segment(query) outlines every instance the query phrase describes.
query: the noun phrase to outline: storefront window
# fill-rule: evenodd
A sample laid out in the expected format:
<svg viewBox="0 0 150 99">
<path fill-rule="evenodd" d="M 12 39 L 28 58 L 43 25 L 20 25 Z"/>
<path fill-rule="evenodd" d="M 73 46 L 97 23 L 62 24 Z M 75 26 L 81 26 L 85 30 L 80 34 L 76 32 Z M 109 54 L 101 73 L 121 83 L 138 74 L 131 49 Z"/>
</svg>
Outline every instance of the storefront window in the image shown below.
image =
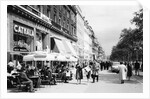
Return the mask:
<svg viewBox="0 0 150 99">
<path fill-rule="evenodd" d="M 31 51 L 31 46 L 32 38 L 29 36 L 22 35 L 16 34 L 14 34 L 14 46 L 13 50 L 16 51 L 29 52 Z"/>
</svg>

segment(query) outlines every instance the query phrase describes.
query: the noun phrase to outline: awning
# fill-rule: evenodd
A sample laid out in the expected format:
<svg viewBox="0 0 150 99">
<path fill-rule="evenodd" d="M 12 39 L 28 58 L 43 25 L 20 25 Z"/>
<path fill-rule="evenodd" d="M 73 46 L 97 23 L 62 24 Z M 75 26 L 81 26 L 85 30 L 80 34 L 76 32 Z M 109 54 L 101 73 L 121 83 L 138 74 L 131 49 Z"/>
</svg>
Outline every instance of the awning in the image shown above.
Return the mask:
<svg viewBox="0 0 150 99">
<path fill-rule="evenodd" d="M 60 53 L 48 53 L 46 59 L 48 61 L 68 61 L 66 57 Z"/>
<path fill-rule="evenodd" d="M 66 50 L 62 41 L 58 39 L 54 38 L 54 40 L 59 51 L 59 52 L 63 54 L 66 53 Z"/>
<path fill-rule="evenodd" d="M 68 54 L 70 54 L 74 56 L 74 57 L 78 57 L 77 54 L 74 49 L 72 45 L 69 41 L 65 40 L 63 40 L 64 45 L 65 45 L 67 55 Z"/>
<path fill-rule="evenodd" d="M 23 59 L 23 61 L 45 61 L 46 59 L 46 53 L 44 52 L 34 52 L 33 54 L 29 54 L 24 56 Z"/>
<path fill-rule="evenodd" d="M 66 59 L 68 58 L 64 55 L 60 53 L 44 53 L 46 52 L 40 53 L 41 52 L 37 53 L 37 52 L 32 54 L 26 55 L 23 57 L 23 61 L 71 61 L 70 59 Z M 73 62 L 73 59 L 72 60 Z"/>
<path fill-rule="evenodd" d="M 67 61 L 74 61 L 74 62 L 79 60 L 71 55 L 66 55 Z"/>
</svg>

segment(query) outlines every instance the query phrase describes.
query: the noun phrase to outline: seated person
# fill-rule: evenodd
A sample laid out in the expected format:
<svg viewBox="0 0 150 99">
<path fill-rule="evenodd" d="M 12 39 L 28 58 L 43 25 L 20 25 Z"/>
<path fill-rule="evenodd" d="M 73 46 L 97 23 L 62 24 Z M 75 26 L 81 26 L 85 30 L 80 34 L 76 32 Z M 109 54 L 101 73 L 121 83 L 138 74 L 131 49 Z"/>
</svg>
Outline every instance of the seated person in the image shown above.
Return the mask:
<svg viewBox="0 0 150 99">
<path fill-rule="evenodd" d="M 8 65 L 7 66 L 7 88 L 12 88 L 13 86 L 13 85 L 14 75 L 13 77 L 11 73 L 13 69 L 13 67 Z"/>
<path fill-rule="evenodd" d="M 34 74 L 34 70 L 31 68 L 30 67 L 28 64 L 26 68 L 26 73 L 28 77 L 35 75 Z"/>
<path fill-rule="evenodd" d="M 43 75 L 43 79 L 46 80 L 54 81 L 54 84 L 56 84 L 56 82 L 55 75 L 52 75 L 52 71 L 49 67 L 45 66 L 44 66 L 41 71 L 41 75 Z"/>
<path fill-rule="evenodd" d="M 20 81 L 21 79 L 24 83 L 24 81 L 29 84 L 30 88 L 29 89 L 30 92 L 34 92 L 33 83 L 33 81 L 27 77 L 26 72 L 25 74 L 25 70 L 22 66 L 21 68 L 17 70 L 19 72 L 20 76 Z"/>
<path fill-rule="evenodd" d="M 65 82 L 63 83 L 68 83 L 67 80 L 69 80 L 71 74 L 70 73 L 69 69 L 67 68 L 63 68 L 62 72 L 63 70 L 62 75 L 62 80 Z"/>
</svg>

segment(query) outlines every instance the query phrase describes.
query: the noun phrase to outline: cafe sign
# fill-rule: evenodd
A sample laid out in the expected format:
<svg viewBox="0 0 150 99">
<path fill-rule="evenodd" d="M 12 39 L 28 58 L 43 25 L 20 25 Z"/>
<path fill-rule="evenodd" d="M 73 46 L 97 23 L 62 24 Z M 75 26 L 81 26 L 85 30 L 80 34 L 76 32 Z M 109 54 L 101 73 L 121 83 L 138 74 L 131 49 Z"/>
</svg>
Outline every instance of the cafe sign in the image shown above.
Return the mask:
<svg viewBox="0 0 150 99">
<path fill-rule="evenodd" d="M 31 29 L 21 26 L 20 25 L 14 24 L 14 31 L 18 33 L 25 34 L 30 36 L 34 36 L 34 31 Z"/>
</svg>

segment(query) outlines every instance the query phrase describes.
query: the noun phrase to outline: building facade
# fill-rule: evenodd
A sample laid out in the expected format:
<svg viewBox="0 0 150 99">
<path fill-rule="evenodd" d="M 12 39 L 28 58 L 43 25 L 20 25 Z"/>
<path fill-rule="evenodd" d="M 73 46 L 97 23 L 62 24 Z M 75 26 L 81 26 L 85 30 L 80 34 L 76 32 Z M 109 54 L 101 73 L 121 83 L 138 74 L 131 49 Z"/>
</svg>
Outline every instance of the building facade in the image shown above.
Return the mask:
<svg viewBox="0 0 150 99">
<path fill-rule="evenodd" d="M 23 56 L 33 52 L 36 51 L 44 51 L 48 49 L 51 51 L 49 52 L 69 53 L 74 55 L 76 54 L 73 47 L 71 45 L 76 46 L 77 39 L 76 32 L 76 11 L 74 7 L 75 6 L 69 5 L 8 5 L 7 8 L 7 57 L 8 62 L 10 60 L 22 62 L 23 58 Z"/>
<path fill-rule="evenodd" d="M 79 6 L 76 6 L 77 12 L 77 39 L 78 37 L 77 46 L 77 52 L 80 60 L 84 60 L 84 19 L 82 15 L 82 12 Z"/>
<path fill-rule="evenodd" d="M 77 36 L 78 40 L 77 42 L 78 48 L 78 52 L 81 59 L 82 60 L 86 61 L 87 60 L 94 60 L 98 58 L 98 47 L 100 46 L 98 42 L 96 37 L 95 36 L 94 32 L 92 28 L 88 22 L 88 20 L 85 20 L 85 18 L 82 13 L 82 11 L 79 6 L 76 6 L 77 12 Z M 100 48 L 99 50 L 101 50 Z"/>
<path fill-rule="evenodd" d="M 86 21 L 84 16 L 83 18 L 82 12 L 79 6 L 69 5 L 8 5 L 7 8 L 7 61 L 13 60 L 15 64 L 18 61 L 22 63 L 23 61 L 23 56 L 32 53 L 36 51 L 46 51 L 59 53 L 64 54 L 68 54 L 72 55 L 82 61 L 87 60 L 93 60 L 97 58 L 99 53 L 101 49 L 93 31 L 87 20 Z"/>
</svg>

